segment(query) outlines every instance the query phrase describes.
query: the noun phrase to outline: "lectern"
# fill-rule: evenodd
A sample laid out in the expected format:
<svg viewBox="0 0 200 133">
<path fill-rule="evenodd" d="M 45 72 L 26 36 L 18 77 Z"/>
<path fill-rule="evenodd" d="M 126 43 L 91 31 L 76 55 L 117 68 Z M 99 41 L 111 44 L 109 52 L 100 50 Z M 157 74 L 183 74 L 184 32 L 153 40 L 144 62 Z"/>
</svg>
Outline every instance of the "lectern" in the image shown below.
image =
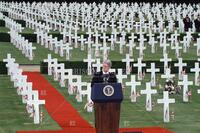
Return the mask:
<svg viewBox="0 0 200 133">
<path fill-rule="evenodd" d="M 120 105 L 123 99 L 122 89 L 122 85 L 119 83 L 95 83 L 92 88 L 91 93 L 91 98 L 94 103 L 95 115 L 95 121 L 96 133 L 118 133 L 119 129 L 120 111 Z"/>
</svg>

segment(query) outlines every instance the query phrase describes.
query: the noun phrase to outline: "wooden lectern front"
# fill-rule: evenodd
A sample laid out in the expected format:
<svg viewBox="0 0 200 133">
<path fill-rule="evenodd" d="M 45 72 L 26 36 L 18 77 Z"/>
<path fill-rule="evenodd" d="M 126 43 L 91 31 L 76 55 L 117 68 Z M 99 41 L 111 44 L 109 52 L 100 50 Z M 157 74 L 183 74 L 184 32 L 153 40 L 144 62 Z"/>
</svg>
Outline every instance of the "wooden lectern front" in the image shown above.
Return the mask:
<svg viewBox="0 0 200 133">
<path fill-rule="evenodd" d="M 96 133 L 118 133 L 119 131 L 120 112 L 120 108 L 121 102 L 123 98 L 122 92 L 122 88 L 120 83 L 104 84 L 106 83 L 96 83 L 92 88 L 91 99 L 92 99 L 94 103 L 95 115 L 95 121 Z"/>
</svg>

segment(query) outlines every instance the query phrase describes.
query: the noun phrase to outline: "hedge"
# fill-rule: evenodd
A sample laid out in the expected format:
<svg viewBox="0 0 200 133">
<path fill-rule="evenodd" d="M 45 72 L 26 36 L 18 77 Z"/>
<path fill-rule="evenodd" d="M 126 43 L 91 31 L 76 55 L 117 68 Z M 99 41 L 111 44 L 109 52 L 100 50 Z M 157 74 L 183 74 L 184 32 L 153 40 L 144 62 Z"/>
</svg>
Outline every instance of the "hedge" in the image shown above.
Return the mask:
<svg viewBox="0 0 200 133">
<path fill-rule="evenodd" d="M 5 27 L 5 21 L 0 19 L 0 27 Z"/>
<path fill-rule="evenodd" d="M 0 74 L 7 74 L 7 72 L 6 63 L 1 61 L 0 62 Z"/>
</svg>

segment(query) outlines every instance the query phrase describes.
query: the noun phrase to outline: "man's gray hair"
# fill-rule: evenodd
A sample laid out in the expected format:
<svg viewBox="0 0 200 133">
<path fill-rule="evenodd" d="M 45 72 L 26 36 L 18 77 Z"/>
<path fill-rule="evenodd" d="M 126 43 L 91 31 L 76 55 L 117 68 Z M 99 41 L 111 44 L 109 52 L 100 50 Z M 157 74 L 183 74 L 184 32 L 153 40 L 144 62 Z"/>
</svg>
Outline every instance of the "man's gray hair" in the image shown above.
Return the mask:
<svg viewBox="0 0 200 133">
<path fill-rule="evenodd" d="M 107 64 L 110 68 L 112 66 L 112 62 L 109 60 L 105 60 L 104 59 L 103 64 Z"/>
</svg>

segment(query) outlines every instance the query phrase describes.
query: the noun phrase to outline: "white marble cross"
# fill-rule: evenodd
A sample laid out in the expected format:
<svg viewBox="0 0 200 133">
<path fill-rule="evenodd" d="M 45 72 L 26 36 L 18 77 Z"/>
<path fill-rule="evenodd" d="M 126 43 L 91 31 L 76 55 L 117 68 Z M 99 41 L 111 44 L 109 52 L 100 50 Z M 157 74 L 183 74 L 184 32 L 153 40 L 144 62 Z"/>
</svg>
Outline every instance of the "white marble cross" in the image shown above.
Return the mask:
<svg viewBox="0 0 200 133">
<path fill-rule="evenodd" d="M 127 79 L 127 75 L 123 75 L 123 69 L 118 69 L 117 68 L 118 72 L 116 76 L 118 80 L 118 82 L 123 84 L 123 79 Z"/>
<path fill-rule="evenodd" d="M 87 90 L 84 92 L 82 92 L 83 95 L 87 95 L 87 103 L 86 104 L 87 112 L 93 112 L 93 101 L 91 99 L 91 83 L 87 83 Z"/>
<path fill-rule="evenodd" d="M 73 47 L 70 47 L 70 43 L 66 43 L 65 48 L 62 49 L 66 51 L 66 60 L 69 60 L 70 58 L 70 50 L 73 50 Z"/>
<path fill-rule="evenodd" d="M 44 104 L 45 104 L 45 100 L 39 100 L 39 98 L 38 93 L 34 95 L 33 94 L 33 99 L 27 101 L 28 106 L 29 105 L 33 105 L 34 109 L 34 124 L 39 124 L 40 122 L 40 116 L 39 105 Z"/>
<path fill-rule="evenodd" d="M 138 58 L 138 62 L 135 64 L 133 64 L 134 67 L 138 67 L 138 74 L 137 72 L 138 76 L 137 74 L 138 80 L 142 80 L 143 76 L 142 67 L 145 67 L 147 65 L 144 63 L 142 63 L 142 58 Z"/>
<path fill-rule="evenodd" d="M 114 50 L 115 49 L 115 45 L 116 39 L 115 41 L 114 35 L 110 35 L 112 36 L 107 40 L 110 41 L 111 45 L 111 50 Z"/>
<path fill-rule="evenodd" d="M 124 47 L 122 46 L 125 46 L 126 42 L 122 37 L 120 37 L 120 41 L 118 42 L 119 44 L 119 53 L 122 54 L 123 54 L 123 49 Z"/>
<path fill-rule="evenodd" d="M 76 90 L 77 91 L 76 98 L 77 102 L 82 102 L 82 95 L 83 97 L 82 92 L 82 86 L 87 86 L 87 82 L 82 82 L 82 77 L 79 75 L 74 75 L 74 79 L 76 79 L 76 81 L 71 83 L 73 85 L 71 86 L 77 87 Z"/>
<path fill-rule="evenodd" d="M 126 62 L 126 74 L 130 74 L 131 70 L 131 65 L 129 64 L 135 60 L 133 59 L 131 59 L 129 54 L 126 54 L 126 58 L 121 60 L 123 61 L 121 62 Z"/>
<path fill-rule="evenodd" d="M 88 54 L 87 59 L 83 59 L 83 62 L 87 62 L 88 64 L 87 63 L 88 70 L 87 68 L 88 74 L 89 75 L 93 74 L 92 73 L 92 63 L 95 62 L 95 59 L 92 59 L 91 54 Z"/>
<path fill-rule="evenodd" d="M 137 82 L 135 76 L 136 75 L 131 75 L 131 81 L 130 82 L 126 82 L 126 86 L 131 86 L 131 102 L 136 102 L 137 94 L 136 90 L 136 86 L 142 85 L 141 84 L 141 82 Z"/>
<path fill-rule="evenodd" d="M 82 102 L 82 97 L 84 97 L 85 95 L 87 95 L 87 102 L 91 101 L 91 84 L 90 83 L 86 83 L 86 82 L 81 82 L 81 84 L 82 86 L 86 86 L 86 89 L 83 90 L 83 89 L 80 89 L 80 90 L 79 89 L 77 93 L 78 93 L 78 96 L 79 98 L 77 98 L 77 100 L 78 102 Z M 78 80 L 77 80 L 78 81 Z M 89 85 L 88 84 L 89 84 Z M 90 85 L 90 86 L 89 85 Z"/>
<path fill-rule="evenodd" d="M 163 55 L 167 54 L 167 48 L 169 45 L 166 41 L 166 40 L 165 38 L 162 44 L 160 44 L 160 48 L 161 46 L 163 49 Z"/>
<path fill-rule="evenodd" d="M 12 76 L 17 69 L 19 69 L 19 64 L 17 63 L 13 63 L 9 64 L 6 64 L 6 66 L 8 69 L 8 76 L 9 74 L 12 78 Z"/>
<path fill-rule="evenodd" d="M 97 42 L 96 42 L 91 46 L 95 47 L 95 55 L 93 56 L 98 57 L 100 56 L 100 49 L 102 46 L 103 45 Z"/>
<path fill-rule="evenodd" d="M 141 94 L 146 94 L 146 111 L 152 111 L 152 100 L 151 96 L 152 94 L 156 94 L 157 92 L 157 90 L 153 89 L 151 89 L 151 83 L 149 82 L 147 83 L 146 84 L 146 90 L 141 90 L 141 92 L 140 90 Z"/>
<path fill-rule="evenodd" d="M 170 68 L 166 68 L 166 70 L 165 74 L 161 75 L 161 78 L 167 79 L 171 79 L 176 76 L 174 75 L 176 74 L 171 74 L 171 69 Z"/>
<path fill-rule="evenodd" d="M 49 55 L 48 53 L 48 58 L 43 60 L 45 61 L 43 62 L 47 62 L 48 64 L 48 75 L 52 75 L 52 69 L 51 71 L 52 67 L 51 69 L 51 64 L 53 60 L 50 53 Z"/>
<path fill-rule="evenodd" d="M 185 36 L 184 35 L 183 39 L 184 40 L 179 42 L 183 44 L 183 53 L 187 53 L 189 46 L 190 43 L 188 38 Z"/>
<path fill-rule="evenodd" d="M 182 49 L 182 47 L 178 45 L 180 44 L 176 43 L 175 46 L 172 47 L 172 49 L 175 49 L 176 58 L 179 58 L 180 54 L 180 51 L 178 50 Z"/>
<path fill-rule="evenodd" d="M 105 42 L 103 45 L 104 46 L 99 49 L 103 51 L 103 60 L 109 59 L 108 58 L 108 51 L 110 50 L 110 46 L 109 48 Z"/>
<path fill-rule="evenodd" d="M 197 38 L 197 43 L 194 44 L 194 46 L 197 46 L 197 56 L 200 56 L 200 38 Z"/>
<path fill-rule="evenodd" d="M 129 40 L 129 43 L 125 45 L 128 47 L 129 47 L 129 54 L 131 58 L 133 55 L 133 48 L 136 46 L 133 40 L 131 40 L 133 39 Z"/>
<path fill-rule="evenodd" d="M 178 76 L 180 81 L 181 80 L 182 80 L 184 74 L 183 73 L 183 67 L 188 65 L 186 64 L 188 63 L 183 63 L 183 59 L 182 58 L 178 58 L 178 63 L 174 63 L 174 66 L 178 67 L 179 71 Z"/>
<path fill-rule="evenodd" d="M 146 70 L 148 71 L 146 72 L 150 72 L 151 74 L 151 86 L 156 86 L 156 72 L 160 72 L 160 69 L 159 68 L 155 68 L 155 63 L 151 63 L 151 68 Z"/>
<path fill-rule="evenodd" d="M 58 79 L 62 77 L 58 77 L 61 75 L 62 72 L 62 75 L 65 69 L 65 67 L 64 63 L 60 63 L 62 64 L 57 64 L 56 68 L 53 70 L 55 70 L 54 79 L 56 81 L 60 80 Z"/>
<path fill-rule="evenodd" d="M 26 51 L 27 49 L 27 58 L 28 56 L 29 60 L 33 60 L 33 50 L 37 49 L 35 48 L 37 47 L 33 47 L 32 44 L 33 43 L 28 43 L 27 47 Z"/>
<path fill-rule="evenodd" d="M 139 58 L 143 58 L 144 52 L 143 52 L 146 48 L 142 42 L 140 42 L 138 47 L 135 48 L 138 50 L 139 50 Z"/>
<path fill-rule="evenodd" d="M 92 54 L 92 50 L 91 45 L 93 44 L 93 40 L 92 42 L 91 38 L 88 37 L 87 41 L 85 43 L 87 44 L 87 48 L 88 54 Z M 105 45 L 106 45 L 106 44 L 105 43 Z"/>
<path fill-rule="evenodd" d="M 169 112 L 170 114 L 169 109 L 169 104 L 171 103 L 175 103 L 175 99 L 170 99 L 169 96 L 169 92 L 167 91 L 163 91 L 163 99 L 157 99 L 157 103 L 163 103 L 164 105 L 163 113 L 164 111 L 163 116 L 164 122 L 169 122 L 170 120 Z"/>
<path fill-rule="evenodd" d="M 60 83 L 61 87 L 65 87 L 65 80 L 68 80 L 68 86 L 68 90 L 71 90 L 69 88 L 71 88 L 70 84 L 72 81 L 71 77 L 73 74 L 73 70 L 71 69 L 65 69 L 63 73 L 63 76 L 61 75 Z"/>
<path fill-rule="evenodd" d="M 92 64 L 93 67 L 96 67 L 96 72 L 102 71 L 101 70 L 101 68 L 103 65 L 100 60 L 101 59 L 96 59 L 96 64 Z"/>
<path fill-rule="evenodd" d="M 18 80 L 22 75 L 23 70 L 21 69 L 16 69 L 13 73 L 13 75 L 11 77 L 11 81 L 14 81 L 14 87 L 17 87 L 17 84 Z"/>
<path fill-rule="evenodd" d="M 164 62 L 164 73 L 166 73 L 166 69 L 168 68 L 168 62 L 173 60 L 170 58 L 168 58 L 168 54 L 165 53 L 163 56 L 165 56 L 159 60 L 162 62 Z"/>
<path fill-rule="evenodd" d="M 81 44 L 81 49 L 83 52 L 84 48 L 84 44 L 86 43 L 83 43 L 87 40 L 84 38 L 84 34 L 83 36 L 82 34 L 79 40 Z"/>
<path fill-rule="evenodd" d="M 3 62 L 7 62 L 8 63 L 13 62 L 14 64 L 15 60 L 15 59 L 11 57 L 11 54 L 9 52 L 7 55 L 7 58 L 3 59 Z"/>
<path fill-rule="evenodd" d="M 32 96 L 32 82 L 27 82 L 26 84 L 26 88 L 23 89 L 21 93 L 22 97 L 22 101 L 23 103 L 27 103 L 28 100 L 31 100 Z"/>
<path fill-rule="evenodd" d="M 52 75 L 55 76 L 55 71 L 56 73 L 58 63 L 58 59 L 57 58 L 53 58 L 55 59 L 52 59 L 52 61 L 50 65 L 50 71 L 52 71 Z"/>
<path fill-rule="evenodd" d="M 7 62 L 8 66 L 10 65 L 8 64 L 13 64 L 15 61 L 15 59 L 10 56 L 12 55 L 8 53 L 7 56 L 7 58 L 3 59 L 3 62 Z M 9 68 L 10 69 L 11 68 L 7 67 L 8 69 L 8 75 L 10 75 L 9 71 L 10 72 Z"/>
<path fill-rule="evenodd" d="M 103 43 L 104 45 L 107 41 L 108 37 L 105 32 L 104 34 L 103 32 L 103 36 L 99 37 L 102 39 L 103 39 Z"/>
<path fill-rule="evenodd" d="M 151 53 L 155 53 L 155 44 L 159 42 L 158 41 L 157 42 L 153 36 L 149 41 L 149 43 L 151 46 Z"/>
<path fill-rule="evenodd" d="M 178 85 L 182 85 L 183 87 L 183 100 L 184 102 L 188 102 L 189 100 L 189 98 L 188 91 L 189 93 L 188 88 L 189 85 L 193 85 L 193 81 L 188 81 L 188 75 L 184 75 L 183 77 L 183 81 L 179 81 L 178 84 Z"/>
<path fill-rule="evenodd" d="M 190 70 L 191 72 L 195 72 L 195 85 L 198 86 L 200 85 L 200 79 L 199 74 L 200 70 L 199 66 L 199 62 L 195 62 L 195 68 L 191 68 Z"/>
<path fill-rule="evenodd" d="M 172 35 L 171 33 L 171 38 L 167 40 L 171 41 L 171 47 L 172 47 L 178 43 L 178 36 L 181 35 L 177 33 L 177 31 L 176 29 Z"/>
<path fill-rule="evenodd" d="M 20 95 L 21 95 L 21 93 L 25 88 L 26 90 L 27 80 L 27 76 L 26 75 L 22 75 L 18 80 L 16 87 L 17 85 L 17 94 Z"/>
</svg>

